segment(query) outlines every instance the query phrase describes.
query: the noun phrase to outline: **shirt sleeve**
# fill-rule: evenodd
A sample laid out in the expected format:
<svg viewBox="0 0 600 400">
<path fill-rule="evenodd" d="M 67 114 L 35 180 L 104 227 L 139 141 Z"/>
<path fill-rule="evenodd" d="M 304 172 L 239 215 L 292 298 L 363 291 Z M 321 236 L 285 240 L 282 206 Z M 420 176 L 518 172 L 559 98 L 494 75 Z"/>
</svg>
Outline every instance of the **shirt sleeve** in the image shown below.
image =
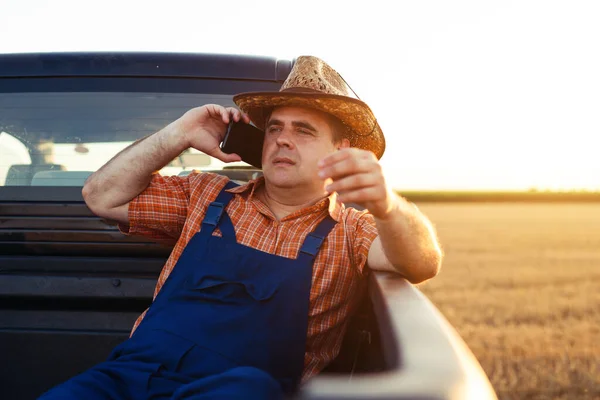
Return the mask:
<svg viewBox="0 0 600 400">
<path fill-rule="evenodd" d="M 129 203 L 128 216 L 129 224 L 119 224 L 120 231 L 127 235 L 143 236 L 160 242 L 174 243 L 180 236 L 187 218 L 189 209 L 191 192 L 198 186 L 203 184 L 205 180 L 210 179 L 207 174 L 194 172 L 185 177 L 177 176 L 163 176 L 157 173 L 153 174 L 151 181 L 147 188 Z"/>
<path fill-rule="evenodd" d="M 378 233 L 373 215 L 366 210 L 360 211 L 353 209 L 349 214 L 349 221 L 351 244 L 353 260 L 354 265 L 363 276 L 368 272 L 365 268 L 367 264 L 368 256 L 369 251 L 373 242 L 378 235 Z"/>
</svg>

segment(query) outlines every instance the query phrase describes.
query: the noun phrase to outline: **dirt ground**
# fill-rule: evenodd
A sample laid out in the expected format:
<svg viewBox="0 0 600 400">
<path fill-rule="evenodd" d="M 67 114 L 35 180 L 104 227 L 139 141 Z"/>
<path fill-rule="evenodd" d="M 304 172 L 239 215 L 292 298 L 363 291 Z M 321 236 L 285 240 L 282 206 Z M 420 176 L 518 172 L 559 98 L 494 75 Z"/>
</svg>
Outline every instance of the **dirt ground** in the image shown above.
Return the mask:
<svg viewBox="0 0 600 400">
<path fill-rule="evenodd" d="M 445 252 L 445 261 L 440 275 L 420 287 L 454 326 L 478 359 L 491 381 L 500 399 L 600 399 L 600 203 L 424 203 L 418 205 L 435 225 Z"/>
</svg>

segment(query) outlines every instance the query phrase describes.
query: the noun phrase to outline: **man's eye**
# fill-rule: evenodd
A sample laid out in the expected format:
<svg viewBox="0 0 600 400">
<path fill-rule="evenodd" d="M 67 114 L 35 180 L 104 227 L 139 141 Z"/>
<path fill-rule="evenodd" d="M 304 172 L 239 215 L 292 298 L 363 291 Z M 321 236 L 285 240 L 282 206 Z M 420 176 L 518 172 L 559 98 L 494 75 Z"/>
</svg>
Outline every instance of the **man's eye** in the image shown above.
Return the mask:
<svg viewBox="0 0 600 400">
<path fill-rule="evenodd" d="M 305 130 L 299 130 L 300 133 L 304 135 L 312 135 L 312 132 Z"/>
<path fill-rule="evenodd" d="M 281 129 L 280 127 L 272 126 L 267 129 L 267 133 L 275 133 L 280 131 Z"/>
</svg>

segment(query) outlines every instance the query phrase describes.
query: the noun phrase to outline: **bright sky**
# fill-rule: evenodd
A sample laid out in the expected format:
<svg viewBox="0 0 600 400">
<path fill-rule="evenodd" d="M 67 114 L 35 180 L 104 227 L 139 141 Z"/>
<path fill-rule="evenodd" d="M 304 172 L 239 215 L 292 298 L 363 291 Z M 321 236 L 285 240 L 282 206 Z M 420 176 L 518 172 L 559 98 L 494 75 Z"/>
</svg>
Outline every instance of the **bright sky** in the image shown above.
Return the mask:
<svg viewBox="0 0 600 400">
<path fill-rule="evenodd" d="M 387 137 L 387 150 L 381 161 L 390 183 L 398 189 L 468 189 L 587 188 L 600 189 L 600 160 L 597 147 L 600 126 L 600 1 L 508 1 L 346 1 L 183 1 L 169 0 L 157 6 L 147 1 L 68 1 L 0 0 L 0 53 L 47 51 L 170 51 L 236 53 L 271 55 L 289 59 L 304 54 L 318 55 L 338 70 L 374 111 Z"/>
</svg>

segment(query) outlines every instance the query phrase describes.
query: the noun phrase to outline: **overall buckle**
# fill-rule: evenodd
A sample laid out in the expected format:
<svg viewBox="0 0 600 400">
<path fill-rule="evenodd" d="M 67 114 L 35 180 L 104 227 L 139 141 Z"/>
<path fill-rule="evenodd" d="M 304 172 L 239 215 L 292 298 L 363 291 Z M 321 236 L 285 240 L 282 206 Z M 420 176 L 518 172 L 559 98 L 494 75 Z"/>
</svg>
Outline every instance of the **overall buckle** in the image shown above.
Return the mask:
<svg viewBox="0 0 600 400">
<path fill-rule="evenodd" d="M 216 227 L 220 220 L 224 210 L 225 206 L 223 203 L 217 202 L 213 202 L 209 204 L 209 205 L 202 223 L 205 224 L 211 225 Z"/>
<path fill-rule="evenodd" d="M 315 257 L 319 250 L 319 249 L 323 242 L 325 238 L 317 235 L 311 232 L 312 233 L 308 234 L 300 250 L 301 252 L 311 256 L 311 257 Z"/>
</svg>

